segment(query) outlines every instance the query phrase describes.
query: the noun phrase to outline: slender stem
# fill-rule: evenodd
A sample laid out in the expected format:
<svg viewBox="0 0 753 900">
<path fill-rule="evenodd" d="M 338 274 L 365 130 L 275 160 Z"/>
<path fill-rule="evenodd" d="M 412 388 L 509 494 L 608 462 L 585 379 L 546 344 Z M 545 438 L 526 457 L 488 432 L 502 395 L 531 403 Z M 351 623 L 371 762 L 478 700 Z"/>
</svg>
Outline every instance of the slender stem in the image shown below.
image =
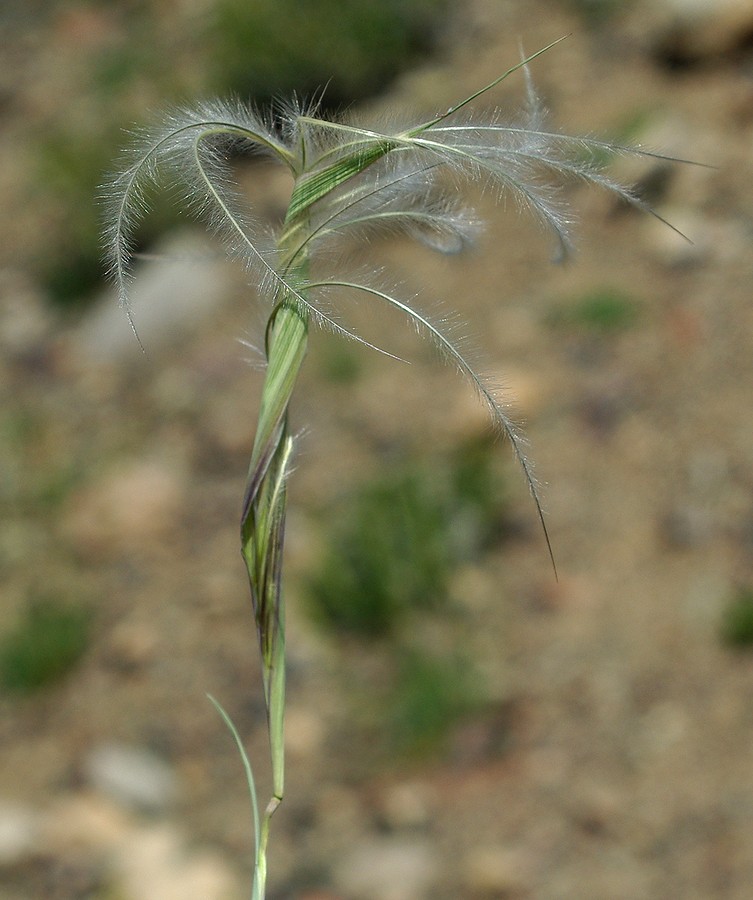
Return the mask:
<svg viewBox="0 0 753 900">
<path fill-rule="evenodd" d="M 248 571 L 261 652 L 265 695 L 273 754 L 274 794 L 281 797 L 283 784 L 282 747 L 284 692 L 284 662 L 285 616 L 280 580 L 286 506 L 286 483 L 292 457 L 293 441 L 288 429 L 287 410 L 293 388 L 305 354 L 307 339 L 307 322 L 299 307 L 283 303 L 276 315 L 268 336 L 268 365 L 256 438 L 252 455 L 242 520 L 242 552 Z"/>
<path fill-rule="evenodd" d="M 268 362 L 262 394 L 257 430 L 251 458 L 241 521 L 242 554 L 247 568 L 260 647 L 264 693 L 268 723 L 272 772 L 272 795 L 261 822 L 255 860 L 254 900 L 263 900 L 267 870 L 266 855 L 271 817 L 283 799 L 285 773 L 284 754 L 285 666 L 285 607 L 281 584 L 281 573 L 285 526 L 287 481 L 290 470 L 294 444 L 288 425 L 288 406 L 306 352 L 308 329 L 308 318 L 305 308 L 292 293 L 282 292 L 268 324 L 266 341 Z"/>
</svg>

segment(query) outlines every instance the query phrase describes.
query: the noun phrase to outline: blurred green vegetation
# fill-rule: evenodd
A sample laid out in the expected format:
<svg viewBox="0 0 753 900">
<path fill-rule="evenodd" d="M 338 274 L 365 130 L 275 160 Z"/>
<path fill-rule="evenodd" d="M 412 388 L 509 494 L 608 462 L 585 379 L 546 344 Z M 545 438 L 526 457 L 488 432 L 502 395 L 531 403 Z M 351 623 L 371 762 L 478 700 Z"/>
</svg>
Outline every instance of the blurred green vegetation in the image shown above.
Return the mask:
<svg viewBox="0 0 753 900">
<path fill-rule="evenodd" d="M 48 134 L 39 143 L 36 164 L 40 190 L 52 192 L 60 216 L 65 215 L 65 227 L 59 229 L 55 246 L 46 248 L 39 267 L 46 288 L 55 305 L 65 310 L 74 310 L 87 304 L 93 292 L 100 287 L 103 274 L 101 247 L 102 220 L 97 201 L 103 181 L 119 151 L 119 143 L 123 141 L 123 130 L 103 120 L 95 133 L 79 132 L 64 125 Z M 156 194 L 139 227 L 138 244 L 145 247 L 158 235 L 177 222 L 178 218 L 173 206 L 164 194 Z"/>
<path fill-rule="evenodd" d="M 331 336 L 325 334 L 317 355 L 319 373 L 330 383 L 344 386 L 351 385 L 357 381 L 362 371 L 362 364 L 361 357 L 350 343 L 341 339 L 340 335 Z"/>
<path fill-rule="evenodd" d="M 90 612 L 81 606 L 66 605 L 46 599 L 38 599 L 31 602 L 22 617 L 11 631 L 5 634 L 0 641 L 0 683 L 6 690 L 21 694 L 29 693 L 59 681 L 75 666 L 86 650 L 89 642 Z"/>
<path fill-rule="evenodd" d="M 618 13 L 623 12 L 630 6 L 630 0 L 564 0 L 564 4 L 575 11 L 587 27 L 595 27 L 606 23 Z"/>
<path fill-rule="evenodd" d="M 320 515 L 325 539 L 318 566 L 304 584 L 310 612 L 321 628 L 337 636 L 343 654 L 368 652 L 382 673 L 354 692 L 368 757 L 375 763 L 383 756 L 411 758 L 430 755 L 445 748 L 447 738 L 462 719 L 483 709 L 487 689 L 471 661 L 464 658 L 460 639 L 450 648 L 438 645 L 432 637 L 460 633 L 459 611 L 451 599 L 450 581 L 460 565 L 479 559 L 504 538 L 510 527 L 507 487 L 498 442 L 490 434 L 469 439 L 450 451 L 430 454 L 417 463 L 413 452 L 346 496 L 335 499 Z"/>
<path fill-rule="evenodd" d="M 394 630 L 407 610 L 434 607 L 442 597 L 448 573 L 448 536 L 443 514 L 443 504 L 427 473 L 403 468 L 390 472 L 362 488 L 349 505 L 337 514 L 325 554 L 309 585 L 314 614 L 320 622 L 335 630 L 366 636 L 382 636 Z"/>
<path fill-rule="evenodd" d="M 212 61 L 213 88 L 249 95 L 263 102 L 295 93 L 300 97 L 308 97 L 327 86 L 324 98 L 328 106 L 339 106 L 380 92 L 393 78 L 433 48 L 449 5 L 446 0 L 354 0 L 346 3 L 339 0 L 222 0 L 216 6 L 215 17 L 210 30 L 210 40 L 217 49 Z"/>
<path fill-rule="evenodd" d="M 459 563 L 482 553 L 504 530 L 506 493 L 496 463 L 498 448 L 490 437 L 467 442 L 445 459 L 428 459 L 421 464 L 400 462 L 325 513 L 330 524 L 318 570 L 311 576 L 306 589 L 314 618 L 327 629 L 370 638 L 397 634 L 407 614 L 439 608 L 446 600 L 450 575 Z"/>
<path fill-rule="evenodd" d="M 471 667 L 461 659 L 452 656 L 409 650 L 396 654 L 396 677 L 387 694 L 383 712 L 387 717 L 389 749 L 404 756 L 425 756 L 442 747 L 443 742 L 456 724 L 479 706 L 483 692 Z"/>
<path fill-rule="evenodd" d="M 0 413 L 0 500 L 3 504 L 7 522 L 11 522 L 13 515 L 46 517 L 59 509 L 72 490 L 80 481 L 86 470 L 85 453 L 81 447 L 65 444 L 57 450 L 55 445 L 60 436 L 46 418 L 44 410 L 20 407 L 11 399 Z"/>
<path fill-rule="evenodd" d="M 36 201 L 45 207 L 47 226 L 41 240 L 36 264 L 52 302 L 63 310 L 85 307 L 101 283 L 100 214 L 96 200 L 99 186 L 119 155 L 127 129 L 166 105 L 212 96 L 233 94 L 263 107 L 275 100 L 320 95 L 328 107 L 342 107 L 381 91 L 398 75 L 431 51 L 441 34 L 449 7 L 447 0 L 350 0 L 219 0 L 207 9 L 193 13 L 150 4 L 70 4 L 68 15 L 90 8 L 91 26 L 106 35 L 101 40 L 83 44 L 77 64 L 85 73 L 74 117 L 64 107 L 39 132 L 33 164 Z M 175 221 L 172 205 L 158 198 L 154 211 L 139 230 L 137 244 L 143 247 Z"/>
<path fill-rule="evenodd" d="M 606 142 L 604 146 L 584 147 L 580 155 L 580 161 L 597 169 L 609 167 L 621 155 L 619 148 L 624 147 L 634 147 L 641 143 L 641 138 L 646 132 L 654 120 L 657 111 L 653 107 L 641 106 L 631 111 L 613 123 L 601 137 Z M 664 169 L 656 167 L 660 177 L 664 178 Z M 641 194 L 642 200 L 650 199 Z M 615 149 L 609 149 L 611 144 Z"/>
<path fill-rule="evenodd" d="M 566 328 L 588 333 L 606 335 L 624 330 L 634 325 L 640 317 L 641 307 L 640 303 L 619 289 L 606 287 L 594 290 L 560 304 L 549 313 L 547 319 L 550 326 L 558 328 Z"/>
<path fill-rule="evenodd" d="M 753 589 L 745 588 L 740 590 L 729 599 L 723 611 L 721 629 L 721 636 L 724 643 L 730 647 L 745 648 L 753 646 Z"/>
</svg>

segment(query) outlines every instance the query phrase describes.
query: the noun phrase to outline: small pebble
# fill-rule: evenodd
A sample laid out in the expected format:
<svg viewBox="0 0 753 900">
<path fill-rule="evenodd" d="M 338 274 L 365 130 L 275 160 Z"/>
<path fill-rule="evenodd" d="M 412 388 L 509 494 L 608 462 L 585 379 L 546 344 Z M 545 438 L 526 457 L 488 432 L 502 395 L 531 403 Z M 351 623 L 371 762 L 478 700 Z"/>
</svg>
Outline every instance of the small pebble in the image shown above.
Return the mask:
<svg viewBox="0 0 753 900">
<path fill-rule="evenodd" d="M 135 748 L 114 744 L 103 744 L 92 751 L 86 759 L 84 769 L 87 780 L 95 788 L 124 806 L 146 812 L 163 812 L 173 804 L 179 791 L 175 772 L 165 761 L 144 748 Z"/>
<path fill-rule="evenodd" d="M 156 539 L 168 533 L 175 523 L 185 496 L 185 487 L 182 477 L 164 462 L 145 460 L 117 465 L 93 482 L 71 495 L 63 518 L 62 531 L 74 544 L 77 550 L 87 555 L 97 555 L 114 551 L 118 548 L 150 545 Z"/>
<path fill-rule="evenodd" d="M 335 870 L 336 886 L 347 896 L 367 900 L 422 900 L 430 896 L 439 879 L 438 859 L 428 842 L 396 837 L 392 838 L 370 838 L 355 846 L 339 862 Z"/>
<path fill-rule="evenodd" d="M 13 866 L 21 863 L 32 856 L 36 847 L 39 829 L 39 821 L 33 810 L 20 806 L 5 804 L 0 804 L 0 868 Z"/>
<path fill-rule="evenodd" d="M 501 847 L 477 847 L 467 856 L 464 867 L 466 884 L 473 897 L 493 898 L 525 896 L 524 891 L 528 882 L 527 870 L 531 862 L 519 851 Z"/>
</svg>

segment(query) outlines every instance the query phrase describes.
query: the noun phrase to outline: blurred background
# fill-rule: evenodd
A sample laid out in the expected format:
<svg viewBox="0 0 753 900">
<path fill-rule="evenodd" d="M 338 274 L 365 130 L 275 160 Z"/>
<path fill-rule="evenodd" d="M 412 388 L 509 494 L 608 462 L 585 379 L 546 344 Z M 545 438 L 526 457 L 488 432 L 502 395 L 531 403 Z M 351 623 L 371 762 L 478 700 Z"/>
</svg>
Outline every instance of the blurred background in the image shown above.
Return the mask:
<svg viewBox="0 0 753 900">
<path fill-rule="evenodd" d="M 494 441 L 472 391 L 402 327 L 371 319 L 369 336 L 414 363 L 409 367 L 326 335 L 314 336 L 293 415 L 302 435 L 291 490 L 286 560 L 290 655 L 287 796 L 272 825 L 269 900 L 493 900 L 497 898 L 749 898 L 753 881 L 753 259 L 753 3 L 743 0 L 381 0 L 173 0 L 121 2 L 13 0 L 0 11 L 0 391 L 0 574 L 0 898 L 233 899 L 249 895 L 253 835 L 242 769 L 231 739 L 205 694 L 219 698 L 247 742 L 263 798 L 268 788 L 267 747 L 255 635 L 236 526 L 262 379 L 254 352 L 265 317 L 245 279 L 171 196 L 159 197 L 139 233 L 134 305 L 144 356 L 102 276 L 96 194 L 127 136 L 163 106 L 229 93 L 263 105 L 275 97 L 323 95 L 325 108 L 378 118 L 435 112 L 485 84 L 529 52 L 567 33 L 570 37 L 534 63 L 532 73 L 557 128 L 646 146 L 714 168 L 619 159 L 613 169 L 693 241 L 591 189 L 572 188 L 580 253 L 565 267 L 552 266 L 550 242 L 523 215 L 474 196 L 489 226 L 473 254 L 444 260 L 394 237 L 374 239 L 363 252 L 407 286 L 460 311 L 492 374 L 503 379 L 529 434 L 560 574 L 555 581 L 532 503 L 506 446 Z M 274 227 L 286 208 L 287 179 L 268 163 L 238 160 L 238 175 L 260 220 Z M 515 76 L 476 106 L 516 112 L 523 100 L 522 78 Z"/>
</svg>

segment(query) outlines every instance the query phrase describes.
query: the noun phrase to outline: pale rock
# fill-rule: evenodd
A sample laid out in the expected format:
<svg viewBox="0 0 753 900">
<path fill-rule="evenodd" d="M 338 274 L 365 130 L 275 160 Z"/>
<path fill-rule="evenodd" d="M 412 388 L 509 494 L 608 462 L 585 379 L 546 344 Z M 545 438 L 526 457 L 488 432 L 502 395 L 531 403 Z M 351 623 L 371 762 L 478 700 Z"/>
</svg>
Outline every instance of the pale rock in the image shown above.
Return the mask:
<svg viewBox="0 0 753 900">
<path fill-rule="evenodd" d="M 338 889 L 352 900 L 419 900 L 430 897 L 440 878 L 436 855 L 427 841 L 408 838 L 391 837 L 387 838 L 370 838 L 354 846 L 350 853 L 342 857 L 335 869 L 335 882 Z"/>
<path fill-rule="evenodd" d="M 144 823 L 138 816 L 107 797 L 87 791 L 61 797 L 47 809 L 37 812 L 18 807 L 0 805 L 0 866 L 13 865 L 35 857 L 40 852 L 56 860 L 81 859 L 104 872 L 109 891 L 122 900 L 182 900 L 189 897 L 204 900 L 236 900 L 245 894 L 232 867 L 218 854 L 209 850 L 189 847 L 184 835 L 172 825 Z M 118 747 L 118 754 L 107 751 L 110 756 L 129 756 L 132 770 L 134 758 L 141 757 L 138 765 L 144 770 L 142 752 L 124 751 Z"/>
<path fill-rule="evenodd" d="M 646 218 L 643 222 L 643 238 L 646 250 L 658 262 L 664 265 L 677 268 L 698 264 L 709 258 L 712 251 L 712 243 L 710 231 L 704 219 L 689 210 L 663 210 L 662 215 L 673 227 L 669 228 L 665 223 L 653 217 Z"/>
<path fill-rule="evenodd" d="M 685 176 L 689 171 L 706 179 L 713 170 L 702 167 L 684 166 L 670 158 L 704 161 L 705 157 L 698 150 L 698 133 L 687 119 L 678 114 L 671 114 L 663 111 L 659 114 L 652 114 L 641 126 L 639 132 L 628 140 L 626 146 L 634 148 L 637 152 L 617 153 L 609 164 L 609 174 L 620 184 L 634 188 L 637 196 L 643 198 L 645 194 L 663 196 L 680 175 Z M 624 210 L 624 199 L 613 196 L 610 201 L 616 210 Z M 683 188 L 681 195 L 687 201 L 687 191 Z"/>
<path fill-rule="evenodd" d="M 129 838 L 135 827 L 131 816 L 109 798 L 90 791 L 65 795 L 51 805 L 42 815 L 41 833 L 45 848 L 55 855 L 62 857 L 74 850 L 83 850 L 97 853 L 102 852 L 107 853 Z"/>
<path fill-rule="evenodd" d="M 39 816 L 31 809 L 23 806 L 1 802 L 0 807 L 0 869 L 22 863 L 33 855 L 37 847 L 40 830 Z"/>
<path fill-rule="evenodd" d="M 286 214 L 293 188 L 293 180 L 289 170 L 272 160 L 256 159 L 249 165 L 240 167 L 238 174 L 239 184 L 256 216 L 264 220 L 281 222 Z"/>
<path fill-rule="evenodd" d="M 151 663 L 156 657 L 159 643 L 158 636 L 154 628 L 145 622 L 136 622 L 124 621 L 115 626 L 109 636 L 107 650 L 105 656 L 106 664 L 112 668 L 126 672 L 132 672 L 142 669 Z"/>
<path fill-rule="evenodd" d="M 571 793 L 572 813 L 580 828 L 591 834 L 598 834 L 606 832 L 612 823 L 619 822 L 626 806 L 626 798 L 623 792 L 611 784 L 594 781 L 593 775 L 588 777 L 579 783 L 575 782 Z"/>
<path fill-rule="evenodd" d="M 678 268 L 711 262 L 727 264 L 736 260 L 746 258 L 749 253 L 749 239 L 745 227 L 730 219 L 716 219 L 701 215 L 688 208 L 662 209 L 662 214 L 678 231 L 674 231 L 655 218 L 644 219 L 643 237 L 647 253 L 663 265 Z"/>
<path fill-rule="evenodd" d="M 473 849 L 466 857 L 464 863 L 465 882 L 471 895 L 477 897 L 491 898 L 523 895 L 530 886 L 531 875 L 530 870 L 530 861 L 523 852 L 512 848 L 483 846 Z"/>
<path fill-rule="evenodd" d="M 676 752 L 686 739 L 691 725 L 688 711 L 679 703 L 664 701 L 655 704 L 644 714 L 633 736 L 633 746 L 641 759 L 649 759 Z"/>
<path fill-rule="evenodd" d="M 162 825 L 136 831 L 129 841 L 121 846 L 114 862 L 114 869 L 118 876 L 118 896 L 128 900 L 144 900 L 149 897 L 158 900 L 185 900 L 190 897 L 205 900 L 235 900 L 242 895 L 237 879 L 226 863 L 216 854 L 207 850 L 193 850 L 189 853 L 179 833 L 170 825 Z"/>
<path fill-rule="evenodd" d="M 382 812 L 388 824 L 393 828 L 420 827 L 426 825 L 430 820 L 433 803 L 432 792 L 424 783 L 414 781 L 392 785 L 386 789 L 383 795 L 381 804 Z"/>
<path fill-rule="evenodd" d="M 129 301 L 132 318 L 145 349 L 151 354 L 193 332 L 227 299 L 233 288 L 233 273 L 221 249 L 191 232 L 173 234 L 156 248 L 149 259 L 136 261 L 133 278 L 129 287 Z M 69 348 L 71 355 L 78 358 L 79 364 L 102 363 L 114 366 L 140 357 L 142 350 L 112 289 L 94 306 L 73 337 Z"/>
<path fill-rule="evenodd" d="M 71 495 L 62 525 L 63 532 L 81 551 L 96 553 L 109 550 L 118 545 L 125 547 L 152 542 L 164 535 L 174 526 L 184 497 L 184 483 L 179 474 L 165 463 L 153 459 L 118 464 L 99 479 Z"/>
<path fill-rule="evenodd" d="M 502 398 L 511 405 L 513 419 L 520 415 L 525 419 L 529 420 L 536 417 L 541 411 L 548 399 L 546 385 L 546 381 L 537 373 L 531 369 L 510 367 L 500 372 L 498 380 L 502 387 Z"/>
<path fill-rule="evenodd" d="M 660 524 L 661 536 L 671 549 L 686 549 L 699 547 L 709 540 L 714 536 L 715 526 L 714 520 L 710 510 L 702 505 L 684 502 L 677 502 L 662 518 Z"/>
<path fill-rule="evenodd" d="M 522 419 L 528 421 L 534 419 L 544 407 L 549 397 L 544 380 L 531 369 L 509 367 L 489 374 L 486 384 L 492 389 L 492 393 L 504 408 L 506 413 L 517 423 Z M 445 407 L 444 414 L 455 437 L 464 438 L 488 433 L 492 420 L 488 404 L 480 400 L 476 393 L 460 383 L 461 389 Z"/>
<path fill-rule="evenodd" d="M 127 808 L 150 812 L 163 812 L 174 803 L 178 792 L 177 778 L 172 768 L 163 760 L 146 749 L 113 744 L 103 744 L 93 750 L 84 762 L 84 773 L 91 786 Z"/>
</svg>

